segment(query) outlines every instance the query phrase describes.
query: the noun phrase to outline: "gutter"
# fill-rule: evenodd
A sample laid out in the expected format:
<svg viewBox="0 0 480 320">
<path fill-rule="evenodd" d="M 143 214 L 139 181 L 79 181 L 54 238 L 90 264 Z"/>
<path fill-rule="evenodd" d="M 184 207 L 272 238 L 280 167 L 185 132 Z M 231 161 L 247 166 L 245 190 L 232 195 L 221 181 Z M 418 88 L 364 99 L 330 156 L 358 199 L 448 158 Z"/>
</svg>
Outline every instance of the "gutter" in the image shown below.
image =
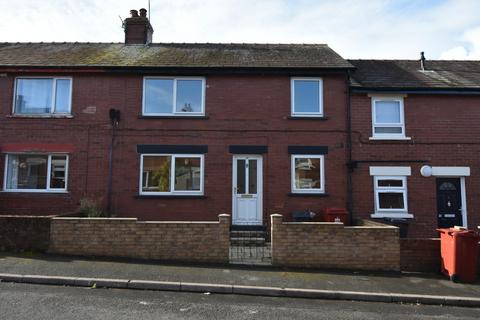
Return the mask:
<svg viewBox="0 0 480 320">
<path fill-rule="evenodd" d="M 352 93 L 379 93 L 412 94 L 425 94 L 462 95 L 480 95 L 480 88 L 420 88 L 416 87 L 406 88 L 377 87 L 376 88 L 362 87 L 358 87 L 350 86 Z"/>
<path fill-rule="evenodd" d="M 71 66 L 24 66 L 20 65 L 16 66 L 10 65 L 0 65 L 0 73 L 18 73 L 22 72 L 43 73 L 57 72 L 66 73 L 103 73 L 108 72 L 113 73 L 136 74 L 198 75 L 221 74 L 236 75 L 240 74 L 279 75 L 303 76 L 310 75 L 344 74 L 355 68 L 349 67 L 310 67 L 306 66 L 294 67 L 285 66 L 281 67 L 256 67 L 220 66 L 167 66 Z"/>
</svg>

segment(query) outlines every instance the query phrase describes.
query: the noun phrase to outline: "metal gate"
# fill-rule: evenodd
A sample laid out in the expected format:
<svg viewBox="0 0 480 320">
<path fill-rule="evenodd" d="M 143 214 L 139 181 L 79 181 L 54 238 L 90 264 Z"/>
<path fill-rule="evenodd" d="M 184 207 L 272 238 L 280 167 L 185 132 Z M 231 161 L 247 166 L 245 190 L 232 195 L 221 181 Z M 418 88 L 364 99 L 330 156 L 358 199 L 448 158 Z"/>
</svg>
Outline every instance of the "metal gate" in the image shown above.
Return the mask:
<svg viewBox="0 0 480 320">
<path fill-rule="evenodd" d="M 260 265 L 271 265 L 271 246 L 270 235 L 266 226 L 260 225 L 232 225 L 230 229 L 230 263 L 233 264 Z"/>
</svg>

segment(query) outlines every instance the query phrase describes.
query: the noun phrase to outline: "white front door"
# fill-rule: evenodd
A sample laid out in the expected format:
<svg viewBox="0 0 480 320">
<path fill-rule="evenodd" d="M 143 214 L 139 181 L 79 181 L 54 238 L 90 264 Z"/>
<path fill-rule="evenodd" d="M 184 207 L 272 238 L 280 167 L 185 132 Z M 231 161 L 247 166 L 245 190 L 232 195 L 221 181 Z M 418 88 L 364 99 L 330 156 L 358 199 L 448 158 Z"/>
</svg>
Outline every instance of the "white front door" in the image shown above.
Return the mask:
<svg viewBox="0 0 480 320">
<path fill-rule="evenodd" d="M 233 215 L 233 224 L 238 225 L 262 225 L 262 179 L 263 168 L 262 161 L 262 156 L 255 155 L 251 156 L 238 155 L 233 157 Z"/>
</svg>

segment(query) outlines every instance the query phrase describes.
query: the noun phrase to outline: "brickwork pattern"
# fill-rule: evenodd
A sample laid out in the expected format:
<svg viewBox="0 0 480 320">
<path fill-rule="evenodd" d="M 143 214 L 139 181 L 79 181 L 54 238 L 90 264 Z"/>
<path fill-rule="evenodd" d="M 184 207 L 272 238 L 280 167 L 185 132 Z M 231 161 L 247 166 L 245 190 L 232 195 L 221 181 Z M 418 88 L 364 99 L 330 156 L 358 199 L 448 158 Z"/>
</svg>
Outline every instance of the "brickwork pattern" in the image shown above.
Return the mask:
<svg viewBox="0 0 480 320">
<path fill-rule="evenodd" d="M 268 145 L 268 153 L 263 155 L 263 204 L 264 212 L 279 212 L 289 219 L 292 211 L 312 210 L 318 212 L 325 207 L 346 207 L 346 119 L 345 115 L 346 101 L 345 75 L 323 75 L 324 91 L 324 113 L 327 119 L 313 120 L 290 119 L 290 76 L 244 76 L 210 75 L 206 77 L 205 118 L 141 118 L 143 75 L 74 73 L 72 83 L 72 119 L 24 118 L 11 116 L 13 91 L 15 76 L 32 74 L 10 73 L 6 77 L 0 78 L 0 126 L 1 144 L 30 143 L 72 144 L 75 148 L 69 158 L 68 193 L 0 193 L 0 212 L 29 215 L 71 212 L 78 208 L 80 199 L 89 198 L 105 207 L 108 176 L 108 155 L 111 133 L 108 111 L 113 107 L 121 111 L 121 120 L 118 127 L 114 153 L 113 174 L 113 213 L 118 217 L 134 217 L 140 220 L 203 221 L 216 220 L 217 212 L 232 212 L 232 155 L 228 150 L 229 145 Z M 205 156 L 205 197 L 196 198 L 162 197 L 139 197 L 140 156 L 136 151 L 136 144 L 208 145 L 208 152 Z M 328 153 L 325 157 L 325 173 L 327 197 L 291 197 L 290 156 L 286 148 L 290 145 L 328 146 Z M 3 153 L 0 157 L 0 178 L 3 182 L 5 157 Z M 268 223 L 268 216 L 264 213 L 264 222 Z"/>
<path fill-rule="evenodd" d="M 0 251 L 30 251 L 43 252 L 48 249 L 50 232 L 50 217 L 30 216 L 24 216 L 0 215 Z"/>
<path fill-rule="evenodd" d="M 229 234 L 230 220 L 230 215 L 219 215 L 219 221 L 205 222 L 165 222 L 149 221 L 141 222 L 134 218 L 105 219 L 101 218 L 53 218 L 52 222 L 49 253 L 96 256 L 122 257 L 171 261 L 220 263 L 228 263 L 230 240 Z"/>
<path fill-rule="evenodd" d="M 436 272 L 440 271 L 440 239 L 436 238 L 407 238 L 400 240 L 401 250 L 401 269 L 405 271 L 432 272 Z"/>
<path fill-rule="evenodd" d="M 372 135 L 372 123 L 371 98 L 366 94 L 357 94 L 352 95 L 353 159 L 361 161 L 353 174 L 353 196 L 354 202 L 353 213 L 356 218 L 369 218 L 374 211 L 374 193 L 373 178 L 369 173 L 369 166 L 410 166 L 412 175 L 407 178 L 408 196 L 408 210 L 414 217 L 409 219 L 408 238 L 430 238 L 437 237 L 437 211 L 436 180 L 433 176 L 428 178 L 421 176 L 420 169 L 423 165 L 438 166 L 469 166 L 472 174 L 465 178 L 468 216 L 467 217 L 469 228 L 476 228 L 480 223 L 480 197 L 476 196 L 480 191 L 480 168 L 477 161 L 480 150 L 480 143 L 476 138 L 480 133 L 480 113 L 478 107 L 480 100 L 479 96 L 443 95 L 418 95 L 410 94 L 404 98 L 405 126 L 406 135 L 412 140 L 398 141 L 368 140 Z M 388 162 L 375 163 L 379 160 Z"/>
<path fill-rule="evenodd" d="M 272 265 L 279 266 L 318 268 L 373 270 L 381 270 L 396 271 L 400 270 L 400 253 L 399 232 L 398 228 L 379 224 L 375 224 L 360 226 L 347 227 L 339 223 L 295 223 L 283 222 L 283 215 L 271 215 L 272 255 Z"/>
<path fill-rule="evenodd" d="M 431 272 L 439 272 L 441 264 L 440 249 L 440 238 L 408 238 L 400 240 L 401 250 L 401 267 L 402 271 Z M 479 243 L 478 254 L 478 260 L 477 258 L 478 265 L 477 270 L 480 275 L 480 245 Z"/>
</svg>

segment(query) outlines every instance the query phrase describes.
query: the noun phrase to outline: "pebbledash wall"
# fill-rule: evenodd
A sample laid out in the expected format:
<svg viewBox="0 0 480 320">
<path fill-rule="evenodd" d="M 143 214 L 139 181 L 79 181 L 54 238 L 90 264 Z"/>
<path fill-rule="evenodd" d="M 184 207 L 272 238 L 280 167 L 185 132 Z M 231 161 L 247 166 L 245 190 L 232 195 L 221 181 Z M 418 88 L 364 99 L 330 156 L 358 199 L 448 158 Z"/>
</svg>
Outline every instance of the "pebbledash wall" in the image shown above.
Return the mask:
<svg viewBox="0 0 480 320">
<path fill-rule="evenodd" d="M 472 95 L 447 95 L 407 94 L 404 99 L 405 125 L 406 136 L 412 139 L 403 141 L 389 140 L 384 141 L 368 139 L 372 136 L 372 113 L 371 98 L 366 93 L 353 93 L 352 100 L 353 159 L 359 162 L 353 172 L 353 215 L 359 218 L 369 218 L 374 212 L 374 191 L 373 178 L 368 171 L 371 166 L 398 166 L 411 168 L 411 176 L 407 176 L 408 212 L 414 216 L 409 221 L 408 238 L 438 238 L 437 225 L 436 177 L 423 177 L 420 173 L 420 169 L 423 165 L 453 167 L 470 167 L 470 176 L 465 177 L 468 228 L 475 229 L 480 223 L 480 198 L 476 195 L 480 194 L 480 168 L 477 160 L 480 153 L 480 142 L 476 137 L 480 136 L 480 113 L 478 108 L 480 97 Z"/>
<path fill-rule="evenodd" d="M 276 266 L 343 269 L 400 271 L 400 253 L 399 232 L 398 228 L 368 221 L 361 222 L 359 226 L 347 227 L 340 223 L 310 222 L 311 223 L 283 222 L 282 215 L 275 214 L 271 216 L 272 254 L 272 264 Z"/>
<path fill-rule="evenodd" d="M 182 222 L 139 221 L 135 218 L 120 218 L 116 219 L 98 218 L 52 218 L 49 253 L 60 254 L 109 257 L 120 257 L 174 261 L 217 263 L 228 263 L 229 259 L 230 238 L 229 234 L 230 224 L 230 215 L 223 214 L 218 216 L 218 222 Z"/>
<path fill-rule="evenodd" d="M 345 207 L 346 203 L 346 79 L 345 75 L 323 74 L 323 93 L 325 119 L 291 119 L 290 75 L 252 76 L 205 75 L 206 81 L 205 117 L 196 119 L 184 118 L 164 119 L 141 117 L 143 75 L 70 73 L 64 72 L 64 76 L 73 76 L 72 119 L 19 118 L 11 115 L 14 78 L 20 74 L 9 73 L 0 80 L 0 128 L 1 144 L 39 143 L 49 148 L 62 143 L 72 149 L 69 162 L 68 193 L 0 193 L 0 211 L 15 214 L 59 213 L 75 210 L 81 198 L 91 198 L 105 205 L 108 176 L 108 152 L 111 135 L 108 110 L 113 107 L 122 111 L 114 152 L 113 179 L 113 213 L 119 217 L 136 217 L 142 220 L 216 220 L 216 212 L 232 212 L 232 155 L 229 151 L 229 145 L 261 145 L 269 147 L 267 153 L 263 154 L 263 202 L 264 222 L 268 222 L 267 212 L 280 212 L 288 219 L 291 211 L 310 210 L 318 212 L 325 207 Z M 140 144 L 171 145 L 208 145 L 208 151 L 205 155 L 205 182 L 204 197 L 139 197 L 140 156 L 135 147 Z M 327 146 L 329 151 L 325 156 L 325 188 L 327 195 L 320 197 L 312 195 L 291 196 L 291 160 L 287 150 L 289 145 L 300 146 Z M 0 178 L 3 182 L 5 157 L 3 153 L 0 162 Z"/>
</svg>

